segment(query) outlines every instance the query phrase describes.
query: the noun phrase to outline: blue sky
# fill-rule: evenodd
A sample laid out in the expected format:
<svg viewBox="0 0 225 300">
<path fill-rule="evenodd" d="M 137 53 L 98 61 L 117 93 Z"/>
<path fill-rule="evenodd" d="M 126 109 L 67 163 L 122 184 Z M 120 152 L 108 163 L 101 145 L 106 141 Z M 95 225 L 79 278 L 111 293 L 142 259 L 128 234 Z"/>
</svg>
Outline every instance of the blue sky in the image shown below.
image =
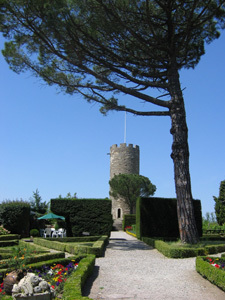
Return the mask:
<svg viewBox="0 0 225 300">
<path fill-rule="evenodd" d="M 0 154 L 0 201 L 20 199 L 28 200 L 37 188 L 44 202 L 61 195 L 65 197 L 68 192 L 72 194 L 76 192 L 79 198 L 104 198 L 109 196 L 109 179 L 110 165 L 109 154 L 111 145 L 124 143 L 124 112 L 110 112 L 107 117 L 100 114 L 98 104 L 87 104 L 80 96 L 70 96 L 60 93 L 53 87 L 46 86 L 41 80 L 26 73 L 18 75 L 11 71 L 0 53 L 0 106 L 0 139 L 1 143 Z M 184 94 L 189 132 L 190 165 L 193 198 L 202 200 L 202 210 L 203 214 L 214 211 L 214 203 L 213 196 L 218 196 L 220 182 L 225 179 L 225 104 L 224 100 L 225 94 L 225 32 L 220 38 L 206 47 L 206 53 L 195 70 L 185 70 L 181 72 L 181 84 L 184 89 Z M 126 144 L 140 145 L 140 174 L 148 177 L 157 186 L 156 197 L 175 197 L 173 163 L 170 157 L 172 141 L 169 117 L 139 117 L 127 114 Z M 1 39 L 0 48 L 4 47 Z"/>
</svg>

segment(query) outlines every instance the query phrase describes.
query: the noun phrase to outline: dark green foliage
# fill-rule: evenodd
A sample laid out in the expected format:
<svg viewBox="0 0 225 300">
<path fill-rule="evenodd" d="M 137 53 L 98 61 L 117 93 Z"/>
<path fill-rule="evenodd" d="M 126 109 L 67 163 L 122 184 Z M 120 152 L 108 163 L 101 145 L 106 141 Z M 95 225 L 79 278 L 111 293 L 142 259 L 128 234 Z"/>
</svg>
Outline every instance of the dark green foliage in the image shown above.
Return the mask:
<svg viewBox="0 0 225 300">
<path fill-rule="evenodd" d="M 29 232 L 30 228 L 29 229 L 30 213 L 30 204 L 26 202 L 22 201 L 6 201 L 8 202 L 3 202 L 0 206 L 0 223 L 8 230 L 12 233 L 16 234 L 20 234 L 23 237 L 29 236 Z"/>
<path fill-rule="evenodd" d="M 129 226 L 133 226 L 131 225 L 136 224 L 136 215 L 134 214 L 130 214 L 132 215 L 124 215 L 123 218 L 122 228 L 124 231 L 126 227 Z"/>
<path fill-rule="evenodd" d="M 224 291 L 225 291 L 225 271 L 218 268 L 213 267 L 215 266 L 210 265 L 210 263 L 206 261 L 205 257 L 197 257 L 196 260 L 196 271 L 199 273 L 205 278 L 220 288 Z M 222 263 L 222 260 L 225 264 L 225 259 L 219 258 L 218 258 Z M 218 259 L 216 257 L 212 257 L 212 260 Z"/>
<path fill-rule="evenodd" d="M 180 236 L 179 233 L 177 213 L 177 203 L 176 199 L 162 198 L 140 198 L 137 203 L 138 203 L 136 219 L 136 233 L 138 238 L 143 237 L 170 237 L 174 238 Z M 201 208 L 201 204 L 200 200 L 194 200 L 193 203 L 194 205 L 195 217 L 199 234 L 199 236 L 202 236 L 202 223 Z"/>
<path fill-rule="evenodd" d="M 156 186 L 152 184 L 150 180 L 146 177 L 136 174 L 118 174 L 113 177 L 109 182 L 110 187 L 111 191 L 110 190 L 110 195 L 116 199 L 121 198 L 125 199 L 124 200 L 128 205 L 130 209 L 130 214 L 133 214 L 135 210 L 136 206 L 136 202 L 138 197 L 148 197 L 154 194 L 156 190 Z"/>
<path fill-rule="evenodd" d="M 47 212 L 48 208 L 48 204 L 46 202 L 42 202 L 42 199 L 39 193 L 38 189 L 35 190 L 37 191 L 33 192 L 33 197 L 31 199 L 31 210 L 34 212 L 41 214 L 45 214 Z"/>
<path fill-rule="evenodd" d="M 51 199 L 51 211 L 66 218 L 66 224 L 67 236 L 72 236 L 76 237 L 78 236 L 82 236 L 83 232 L 88 232 L 91 236 L 98 235 L 109 235 L 112 227 L 111 202 L 110 200 L 102 199 Z"/>
<path fill-rule="evenodd" d="M 225 222 L 225 180 L 223 181 L 221 181 L 220 186 L 219 196 L 218 198 L 214 196 L 215 206 L 215 210 L 217 221 L 219 225 L 223 225 Z"/>
<path fill-rule="evenodd" d="M 37 237 L 39 236 L 39 230 L 37 229 L 31 229 L 30 232 L 30 236 Z"/>
</svg>

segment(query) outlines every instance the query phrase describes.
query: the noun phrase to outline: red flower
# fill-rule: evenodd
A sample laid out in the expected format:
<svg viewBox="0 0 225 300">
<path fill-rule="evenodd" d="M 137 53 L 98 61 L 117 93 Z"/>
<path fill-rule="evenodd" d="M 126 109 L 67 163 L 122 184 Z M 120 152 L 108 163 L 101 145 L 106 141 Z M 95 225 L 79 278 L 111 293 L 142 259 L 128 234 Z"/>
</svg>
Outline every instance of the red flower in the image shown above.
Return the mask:
<svg viewBox="0 0 225 300">
<path fill-rule="evenodd" d="M 0 287 L 0 292 L 1 294 L 2 290 Z"/>
<path fill-rule="evenodd" d="M 55 286 L 54 285 L 50 286 L 54 289 L 55 289 Z"/>
<path fill-rule="evenodd" d="M 217 264 L 215 264 L 216 269 L 217 268 L 219 268 L 221 267 Z"/>
<path fill-rule="evenodd" d="M 211 263 L 212 261 L 212 259 L 210 258 L 208 258 Z"/>
</svg>

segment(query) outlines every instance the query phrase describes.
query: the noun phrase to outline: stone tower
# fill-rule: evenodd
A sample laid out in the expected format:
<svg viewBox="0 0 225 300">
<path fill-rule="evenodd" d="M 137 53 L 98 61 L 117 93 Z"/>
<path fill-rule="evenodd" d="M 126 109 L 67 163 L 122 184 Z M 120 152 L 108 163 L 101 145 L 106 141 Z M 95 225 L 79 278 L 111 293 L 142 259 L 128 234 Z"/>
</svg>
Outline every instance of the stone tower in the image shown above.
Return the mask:
<svg viewBox="0 0 225 300">
<path fill-rule="evenodd" d="M 111 146 L 110 151 L 110 179 L 112 179 L 114 175 L 123 174 L 139 174 L 139 146 L 131 144 L 130 143 L 127 147 L 126 143 L 122 143 L 119 147 L 115 144 Z M 125 202 L 123 199 L 115 199 L 111 196 L 112 204 L 112 214 L 114 223 L 118 224 L 122 224 L 123 216 L 125 214 L 129 214 L 130 212 L 129 206 Z"/>
</svg>

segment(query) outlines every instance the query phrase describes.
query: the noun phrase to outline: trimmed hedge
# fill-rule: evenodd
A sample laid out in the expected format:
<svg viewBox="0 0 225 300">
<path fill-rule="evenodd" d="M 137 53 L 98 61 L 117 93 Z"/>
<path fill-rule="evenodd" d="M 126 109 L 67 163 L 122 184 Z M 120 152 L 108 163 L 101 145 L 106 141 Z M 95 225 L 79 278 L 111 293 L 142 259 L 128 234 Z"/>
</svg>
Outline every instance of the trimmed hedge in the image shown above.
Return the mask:
<svg viewBox="0 0 225 300">
<path fill-rule="evenodd" d="M 82 297 L 82 288 L 88 277 L 92 274 L 95 264 L 95 256 L 93 255 L 88 255 L 88 256 L 82 259 L 78 266 L 78 267 L 74 273 L 69 277 L 64 286 L 63 299 L 70 300 L 78 300 L 91 299 L 87 297 Z"/>
<path fill-rule="evenodd" d="M 24 240 L 20 240 L 19 242 L 19 246 L 20 245 L 23 247 L 25 247 L 31 250 L 36 251 L 40 253 L 45 253 L 50 251 L 49 248 L 43 247 L 39 245 L 33 243 L 29 243 Z M 1 248 L 0 251 L 1 253 Z"/>
<path fill-rule="evenodd" d="M 214 245 L 210 245 L 203 247 L 196 248 L 192 248 L 184 247 L 185 248 L 172 246 L 167 243 L 163 240 L 146 237 L 142 237 L 142 241 L 151 246 L 155 248 L 160 252 L 167 257 L 172 258 L 183 258 L 201 256 L 210 254 L 214 254 L 222 252 L 225 252 L 225 246 L 224 244 Z"/>
<path fill-rule="evenodd" d="M 71 242 L 76 242 L 77 238 L 67 238 L 65 243 L 65 239 L 60 239 L 62 242 L 59 241 L 59 239 L 52 239 L 34 238 L 34 243 L 48 248 L 54 249 L 59 251 L 68 252 L 72 254 L 93 254 L 99 257 L 103 256 L 106 244 L 108 243 L 108 236 L 101 236 L 103 237 L 98 237 L 97 241 L 96 237 L 86 237 L 78 239 L 83 242 L 88 242 L 92 240 L 92 238 L 96 240 L 95 241 L 92 246 L 91 246 L 80 244 L 76 245 L 68 243 Z"/>
<path fill-rule="evenodd" d="M 1 248 L 2 247 L 14 246 L 18 245 L 20 237 L 20 235 L 16 234 L 10 234 L 6 235 L 0 235 L 0 250 Z"/>
<path fill-rule="evenodd" d="M 213 267 L 215 266 L 210 265 L 210 263 L 204 260 L 207 257 L 197 257 L 196 260 L 196 271 L 212 283 L 220 288 L 224 291 L 225 291 L 225 271 L 218 268 Z M 219 260 L 224 262 L 225 264 L 225 259 L 221 258 L 218 258 Z M 211 257 L 213 260 L 218 259 L 215 257 Z"/>
<path fill-rule="evenodd" d="M 172 198 L 157 198 L 153 197 L 151 198 L 138 198 L 136 208 L 136 233 L 138 238 L 145 237 L 170 237 L 175 238 L 180 236 L 179 231 L 178 225 L 177 210 L 177 200 Z M 200 200 L 193 200 L 194 209 L 198 232 L 200 237 L 202 236 L 202 223 L 201 204 Z"/>
<path fill-rule="evenodd" d="M 4 241 L 0 241 L 0 247 L 2 247 L 15 246 L 19 244 L 19 240 L 6 240 Z"/>
<path fill-rule="evenodd" d="M 20 239 L 20 235 L 16 234 L 9 234 L 7 235 L 0 235 L 0 243 L 1 241 L 10 240 L 19 240 Z"/>
<path fill-rule="evenodd" d="M 61 258 L 65 258 L 65 253 L 63 252 L 57 252 L 53 253 L 49 253 L 41 254 L 33 256 L 27 257 L 26 260 L 26 265 L 34 264 L 34 263 L 47 261 L 54 258 L 54 259 Z M 1 269 L 7 269 L 7 271 L 11 270 L 13 268 L 8 269 L 8 260 L 6 259 L 1 261 Z M 0 273 L 2 273 L 2 270 L 0 270 Z"/>
<path fill-rule="evenodd" d="M 90 236 L 99 235 L 110 235 L 113 223 L 111 211 L 111 200 L 107 199 L 51 199 L 51 211 L 57 214 L 64 216 L 66 220 L 66 224 L 67 236 L 82 236 L 83 232 L 89 232 Z"/>
<path fill-rule="evenodd" d="M 122 228 L 124 231 L 126 227 L 131 226 L 134 224 L 136 224 L 136 215 L 134 214 L 126 214 L 128 215 L 124 215 L 123 218 Z"/>
</svg>

